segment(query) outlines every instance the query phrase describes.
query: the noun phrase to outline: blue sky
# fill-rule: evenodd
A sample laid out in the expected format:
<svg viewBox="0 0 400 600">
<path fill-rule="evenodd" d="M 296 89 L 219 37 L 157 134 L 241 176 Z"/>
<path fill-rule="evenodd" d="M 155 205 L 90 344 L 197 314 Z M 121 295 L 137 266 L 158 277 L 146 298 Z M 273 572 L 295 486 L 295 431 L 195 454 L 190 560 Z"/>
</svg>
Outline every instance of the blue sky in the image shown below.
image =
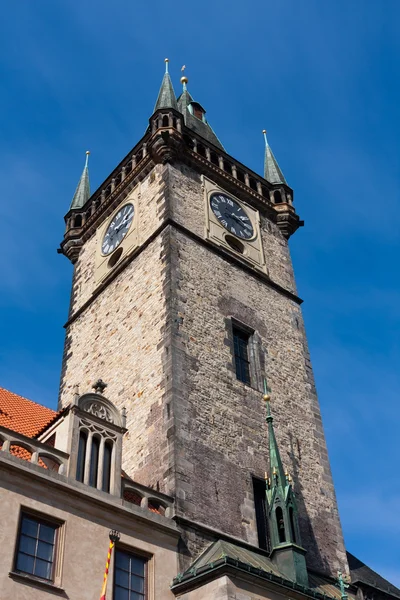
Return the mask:
<svg viewBox="0 0 400 600">
<path fill-rule="evenodd" d="M 170 70 L 178 92 L 181 65 L 186 63 L 190 93 L 206 107 L 208 118 L 230 154 L 260 173 L 263 159 L 262 128 L 267 128 L 270 143 L 293 190 L 296 207 L 306 224 L 290 241 L 300 295 L 305 299 L 304 312 L 346 542 L 349 550 L 400 586 L 400 486 L 398 474 L 400 289 L 398 271 L 399 249 L 399 188 L 400 88 L 398 83 L 400 2 L 396 0 L 276 0 L 226 1 L 133 3 L 126 0 L 65 2 L 50 0 L 21 0 L 4 4 L 0 26 L 0 170 L 2 197 L 0 204 L 1 247 L 0 260 L 0 385 L 55 408 L 72 268 L 67 260 L 55 253 L 63 234 L 63 219 L 83 167 L 86 148 L 91 150 L 90 171 L 94 190 L 142 135 L 153 108 L 167 55 L 170 59 Z"/>
</svg>

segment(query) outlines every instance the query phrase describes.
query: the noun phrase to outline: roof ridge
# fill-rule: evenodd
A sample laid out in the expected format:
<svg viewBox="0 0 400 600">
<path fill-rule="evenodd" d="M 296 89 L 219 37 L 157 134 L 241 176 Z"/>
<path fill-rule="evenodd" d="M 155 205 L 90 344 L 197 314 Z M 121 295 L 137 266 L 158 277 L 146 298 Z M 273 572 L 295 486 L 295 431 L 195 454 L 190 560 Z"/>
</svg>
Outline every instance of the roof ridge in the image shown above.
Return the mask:
<svg viewBox="0 0 400 600">
<path fill-rule="evenodd" d="M 46 406 L 19 394 L 10 390 L 1 386 L 0 387 L 0 391 L 3 391 L 13 395 L 13 396 L 24 400 L 42 408 L 49 410 L 55 413 L 58 413 L 59 411 Z M 0 403 L 1 401 L 1 396 L 0 398 Z"/>
</svg>

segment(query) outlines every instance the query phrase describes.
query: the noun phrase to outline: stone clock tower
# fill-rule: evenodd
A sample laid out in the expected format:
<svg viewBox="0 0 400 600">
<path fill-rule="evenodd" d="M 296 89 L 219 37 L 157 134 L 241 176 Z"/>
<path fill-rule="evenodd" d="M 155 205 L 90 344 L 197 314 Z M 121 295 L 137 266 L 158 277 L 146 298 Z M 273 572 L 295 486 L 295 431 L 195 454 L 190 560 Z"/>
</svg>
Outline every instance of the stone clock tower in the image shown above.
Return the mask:
<svg viewBox="0 0 400 600">
<path fill-rule="evenodd" d="M 333 576 L 339 568 L 347 572 L 347 562 L 300 306 L 288 246 L 289 238 L 301 224 L 293 204 L 293 195 L 266 140 L 264 177 L 259 176 L 228 154 L 210 126 L 204 108 L 188 93 L 186 77 L 182 77 L 183 93 L 176 98 L 167 68 L 146 134 L 91 196 L 86 165 L 66 219 L 66 231 L 60 250 L 74 265 L 70 311 L 67 326 L 59 402 L 61 408 L 70 402 L 76 388 L 87 389 L 99 376 L 108 384 L 107 396 L 119 409 L 126 408 L 127 430 L 123 442 L 123 467 L 127 475 L 142 484 L 175 497 L 175 518 L 182 532 L 181 570 L 191 563 L 218 533 L 273 552 L 284 550 L 280 564 L 283 571 L 306 561 L 308 568 Z M 266 425 L 263 396 L 264 377 L 268 382 L 271 406 Z M 264 528 L 262 520 L 275 522 Z M 264 502 L 267 485 L 267 511 Z"/>
</svg>

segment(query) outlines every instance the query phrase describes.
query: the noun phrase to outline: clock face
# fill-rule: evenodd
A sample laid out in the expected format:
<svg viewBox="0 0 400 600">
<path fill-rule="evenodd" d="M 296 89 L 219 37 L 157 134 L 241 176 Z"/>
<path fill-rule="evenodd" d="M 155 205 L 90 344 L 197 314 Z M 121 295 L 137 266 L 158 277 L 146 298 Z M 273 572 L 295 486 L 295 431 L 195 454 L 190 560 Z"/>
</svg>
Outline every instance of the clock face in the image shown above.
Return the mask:
<svg viewBox="0 0 400 600">
<path fill-rule="evenodd" d="M 251 239 L 254 235 L 254 230 L 250 219 L 245 211 L 240 205 L 239 203 L 223 193 L 212 193 L 210 200 L 211 209 L 219 221 L 225 229 L 237 237 L 246 240 Z"/>
<path fill-rule="evenodd" d="M 104 256 L 113 252 L 120 244 L 126 235 L 132 223 L 134 212 L 134 205 L 130 203 L 125 205 L 116 213 L 107 229 L 102 242 L 101 250 Z"/>
</svg>

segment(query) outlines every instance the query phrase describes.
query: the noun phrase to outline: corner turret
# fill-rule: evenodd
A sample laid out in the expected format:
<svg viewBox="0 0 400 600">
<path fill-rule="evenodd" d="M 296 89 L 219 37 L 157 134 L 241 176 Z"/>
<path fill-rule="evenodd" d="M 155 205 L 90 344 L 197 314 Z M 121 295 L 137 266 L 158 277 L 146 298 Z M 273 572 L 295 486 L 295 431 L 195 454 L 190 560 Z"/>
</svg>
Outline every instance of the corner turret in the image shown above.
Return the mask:
<svg viewBox="0 0 400 600">
<path fill-rule="evenodd" d="M 267 515 L 271 541 L 271 557 L 281 572 L 289 579 L 303 585 L 308 585 L 308 578 L 305 559 L 306 551 L 302 548 L 298 523 L 298 516 L 295 496 L 292 486 L 290 474 L 284 470 L 273 426 L 273 419 L 270 408 L 270 397 L 266 380 L 264 380 L 264 394 L 263 398 L 266 404 L 266 421 L 268 426 L 269 448 L 269 471 L 266 481 L 266 493 Z"/>
<path fill-rule="evenodd" d="M 169 73 L 168 64 L 169 66 L 169 60 L 167 57 L 165 60 L 165 72 L 156 102 L 153 113 L 160 109 L 169 108 L 173 109 L 178 110 L 177 102 L 171 79 Z"/>
</svg>

